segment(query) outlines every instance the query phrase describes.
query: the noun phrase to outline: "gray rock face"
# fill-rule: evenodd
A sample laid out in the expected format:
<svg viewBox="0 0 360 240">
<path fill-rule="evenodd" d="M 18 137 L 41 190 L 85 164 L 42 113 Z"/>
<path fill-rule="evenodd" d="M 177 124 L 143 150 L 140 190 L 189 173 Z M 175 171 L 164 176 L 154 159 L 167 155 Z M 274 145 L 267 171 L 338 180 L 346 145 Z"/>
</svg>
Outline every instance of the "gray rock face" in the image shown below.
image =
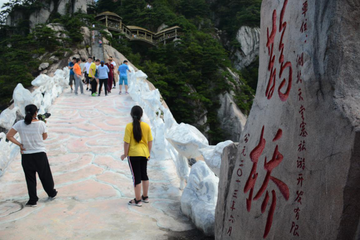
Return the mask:
<svg viewBox="0 0 360 240">
<path fill-rule="evenodd" d="M 220 121 L 220 125 L 223 130 L 226 134 L 227 138 L 233 141 L 238 142 L 240 138 L 241 133 L 245 125 L 246 121 L 246 117 L 239 109 L 234 102 L 231 94 L 227 93 L 219 95 L 220 103 L 221 105 L 218 111 L 218 118 Z"/>
<path fill-rule="evenodd" d="M 237 49 L 233 55 L 232 54 L 232 59 L 234 63 L 235 68 L 239 70 L 250 65 L 256 58 L 259 54 L 260 31 L 260 29 L 258 28 L 253 28 L 246 26 L 242 26 L 238 31 L 236 37 L 237 41 L 238 41 L 241 47 L 241 50 Z"/>
<path fill-rule="evenodd" d="M 38 69 L 41 70 L 43 70 L 49 67 L 49 63 L 45 62 L 40 64 Z"/>
<path fill-rule="evenodd" d="M 219 192 L 216 213 L 215 238 L 224 240 L 231 239 L 301 239 L 305 240 L 312 239 L 341 240 L 360 239 L 360 211 L 359 204 L 360 196 L 360 143 L 359 120 L 360 84 L 359 73 L 360 5 L 358 1 L 321 0 L 313 1 L 264 0 L 262 4 L 261 17 L 259 82 L 254 103 L 237 147 L 233 145 L 224 150 L 220 173 Z"/>
<path fill-rule="evenodd" d="M 36 24 L 43 24 L 48 22 L 50 15 L 54 12 L 64 15 L 68 13 L 71 14 L 75 13 L 79 11 L 85 13 L 87 12 L 87 5 L 95 2 L 92 0 L 73 0 L 75 1 L 67 0 L 61 0 L 57 1 L 53 0 L 49 1 L 45 0 L 41 0 L 42 4 L 42 8 L 38 11 L 33 12 L 29 17 L 30 28 L 34 28 Z M 19 12 L 15 12 L 9 14 L 7 19 L 6 24 L 10 26 L 16 26 L 19 20 L 21 20 L 25 17 Z"/>
</svg>

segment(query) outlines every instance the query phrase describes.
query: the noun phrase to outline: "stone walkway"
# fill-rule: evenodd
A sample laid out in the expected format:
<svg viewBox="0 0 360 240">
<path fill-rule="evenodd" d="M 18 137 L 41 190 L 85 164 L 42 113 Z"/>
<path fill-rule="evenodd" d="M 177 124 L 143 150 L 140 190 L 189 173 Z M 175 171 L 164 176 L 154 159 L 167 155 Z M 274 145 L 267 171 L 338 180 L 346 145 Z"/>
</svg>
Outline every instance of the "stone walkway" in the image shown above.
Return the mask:
<svg viewBox="0 0 360 240">
<path fill-rule="evenodd" d="M 28 198 L 25 180 L 20 161 L 20 156 L 10 165 L 0 181 L 0 240 L 31 239 L 119 239 L 123 240 L 162 239 L 189 239 L 175 236 L 182 236 L 178 232 L 193 230 L 194 226 L 189 221 L 180 211 L 180 196 L 179 183 L 173 161 L 161 159 L 151 159 L 149 163 L 148 172 L 150 180 L 150 190 L 149 194 L 151 202 L 140 207 L 128 206 L 127 202 L 133 197 L 132 181 L 127 162 L 119 159 L 123 151 L 123 137 L 125 125 L 131 120 L 129 113 L 131 108 L 135 103 L 129 95 L 118 95 L 116 90 L 107 96 L 91 97 L 89 91 L 84 95 L 75 96 L 67 90 L 55 102 L 51 111 L 52 115 L 47 124 L 49 137 L 46 141 L 48 155 L 58 195 L 54 201 L 47 201 L 47 197 L 38 179 L 38 195 L 40 199 L 36 208 L 24 207 Z M 203 239 L 200 237 L 194 237 L 190 239 Z"/>
</svg>

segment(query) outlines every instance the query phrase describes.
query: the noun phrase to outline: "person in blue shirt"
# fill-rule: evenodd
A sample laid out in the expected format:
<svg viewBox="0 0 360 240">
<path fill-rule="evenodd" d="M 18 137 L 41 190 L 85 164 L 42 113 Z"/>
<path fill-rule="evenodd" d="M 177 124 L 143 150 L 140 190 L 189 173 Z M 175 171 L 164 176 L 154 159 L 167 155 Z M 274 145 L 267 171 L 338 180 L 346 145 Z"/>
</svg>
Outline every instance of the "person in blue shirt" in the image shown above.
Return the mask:
<svg viewBox="0 0 360 240">
<path fill-rule="evenodd" d="M 119 78 L 119 90 L 120 88 L 119 94 L 121 94 L 121 90 L 124 82 L 126 94 L 128 94 L 127 89 L 128 91 L 128 86 L 127 71 L 131 72 L 131 71 L 128 66 L 128 61 L 126 60 L 124 60 L 123 64 L 119 66 L 118 70 Z"/>
<path fill-rule="evenodd" d="M 100 96 L 102 88 L 103 84 L 104 86 L 105 92 L 105 96 L 107 96 L 107 89 L 108 75 L 110 70 L 109 70 L 108 66 L 106 66 L 104 61 L 101 61 L 100 64 L 101 64 L 97 69 L 98 77 L 100 84 L 99 88 L 99 92 L 98 96 Z"/>
<path fill-rule="evenodd" d="M 73 60 L 68 63 L 68 68 L 70 69 L 69 84 L 70 88 L 71 86 L 71 92 L 73 91 L 73 87 L 72 87 L 75 82 L 75 77 L 74 73 L 73 68 L 76 62 L 76 57 L 74 57 L 71 59 Z"/>
</svg>

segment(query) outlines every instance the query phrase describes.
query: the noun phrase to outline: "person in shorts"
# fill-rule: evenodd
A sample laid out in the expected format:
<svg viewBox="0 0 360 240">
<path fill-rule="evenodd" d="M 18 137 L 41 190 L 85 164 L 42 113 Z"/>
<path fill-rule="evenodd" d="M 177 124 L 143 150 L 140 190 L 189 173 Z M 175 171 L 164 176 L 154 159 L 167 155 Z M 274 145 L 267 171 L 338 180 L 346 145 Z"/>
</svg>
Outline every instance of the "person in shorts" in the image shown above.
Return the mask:
<svg viewBox="0 0 360 240">
<path fill-rule="evenodd" d="M 140 207 L 142 206 L 141 202 L 148 203 L 149 201 L 148 193 L 149 187 L 149 179 L 147 173 L 147 163 L 150 159 L 150 154 L 152 147 L 152 143 L 153 139 L 150 127 L 147 123 L 141 121 L 143 111 L 140 106 L 133 106 L 131 110 L 131 116 L 133 121 L 127 124 L 125 129 L 124 142 L 124 154 L 121 156 L 121 160 L 128 159 L 128 162 L 133 179 L 133 184 L 134 188 L 135 198 L 129 201 L 128 205 L 134 205 Z"/>
<path fill-rule="evenodd" d="M 124 82 L 125 88 L 125 93 L 128 94 L 128 83 L 127 74 L 128 70 L 130 73 L 131 71 L 128 66 L 128 61 L 126 60 L 124 60 L 123 64 L 119 66 L 118 70 L 119 78 L 119 90 L 120 88 L 119 94 L 121 94 L 122 86 Z"/>
</svg>

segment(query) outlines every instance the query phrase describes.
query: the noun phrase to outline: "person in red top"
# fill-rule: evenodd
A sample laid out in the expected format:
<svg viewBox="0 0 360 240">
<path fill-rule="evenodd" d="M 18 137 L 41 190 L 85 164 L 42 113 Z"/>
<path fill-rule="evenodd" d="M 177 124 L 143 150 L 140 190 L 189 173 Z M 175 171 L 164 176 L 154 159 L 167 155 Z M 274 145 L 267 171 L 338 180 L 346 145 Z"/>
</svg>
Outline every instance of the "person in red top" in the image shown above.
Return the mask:
<svg viewBox="0 0 360 240">
<path fill-rule="evenodd" d="M 74 73 L 75 77 L 75 93 L 77 96 L 78 92 L 78 88 L 80 85 L 80 89 L 82 95 L 83 93 L 83 86 L 81 82 L 81 78 L 82 74 L 80 64 L 80 58 L 77 58 L 73 68 Z"/>
<path fill-rule="evenodd" d="M 110 94 L 111 93 L 112 85 L 114 76 L 113 72 L 114 74 L 114 67 L 112 63 L 111 64 L 112 60 L 110 59 L 107 60 L 109 61 L 105 64 L 109 69 L 107 86 L 107 90 Z"/>
</svg>

